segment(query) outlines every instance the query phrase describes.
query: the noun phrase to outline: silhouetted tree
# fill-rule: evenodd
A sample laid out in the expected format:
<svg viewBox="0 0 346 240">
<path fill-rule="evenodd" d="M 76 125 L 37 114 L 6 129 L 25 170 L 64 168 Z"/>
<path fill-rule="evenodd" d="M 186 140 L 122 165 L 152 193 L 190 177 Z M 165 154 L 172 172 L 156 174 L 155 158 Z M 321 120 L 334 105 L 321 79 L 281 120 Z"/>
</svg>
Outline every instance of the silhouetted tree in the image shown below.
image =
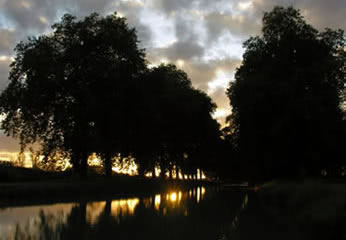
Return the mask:
<svg viewBox="0 0 346 240">
<path fill-rule="evenodd" d="M 110 177 L 112 170 L 112 159 L 116 154 L 121 153 L 126 156 L 130 153 L 129 146 L 129 139 L 136 138 L 136 132 L 138 127 L 145 127 L 138 123 L 140 113 L 144 110 L 141 105 L 144 88 L 143 76 L 146 71 L 146 66 L 144 50 L 138 48 L 138 41 L 135 29 L 130 29 L 126 24 L 125 19 L 112 15 L 105 18 L 101 18 L 96 15 L 92 23 L 94 27 L 89 26 L 95 33 L 88 40 L 90 44 L 88 51 L 90 62 L 94 69 L 89 75 L 93 80 L 91 87 L 92 91 L 90 97 L 93 106 L 92 113 L 94 119 L 94 127 L 97 133 L 96 141 L 96 151 L 103 161 L 105 169 L 106 175 Z"/>
<path fill-rule="evenodd" d="M 144 163 L 145 159 L 154 159 L 151 157 L 156 155 L 156 161 L 160 163 L 161 171 L 162 178 L 168 169 L 171 177 L 174 166 L 181 169 L 190 169 L 192 174 L 196 174 L 196 169 L 206 162 L 202 160 L 203 155 L 197 155 L 205 150 L 209 152 L 208 143 L 220 137 L 219 126 L 217 122 L 211 116 L 216 107 L 210 98 L 203 92 L 193 87 L 190 80 L 185 72 L 176 68 L 173 64 L 163 65 L 150 69 L 146 81 L 148 92 L 148 111 L 150 114 L 143 121 L 147 127 L 141 129 L 142 133 L 136 136 L 142 136 L 141 140 L 138 145 L 141 148 L 142 156 L 144 156 L 145 149 L 151 158 L 138 158 L 139 166 L 148 166 L 156 163 Z M 189 157 L 184 159 L 184 155 Z M 196 156 L 193 160 L 192 156 Z"/>
<path fill-rule="evenodd" d="M 144 51 L 137 48 L 138 41 L 135 30 L 128 27 L 124 19 L 114 14 L 102 18 L 97 14 L 92 14 L 84 19 L 77 21 L 75 17 L 67 14 L 63 16 L 62 20 L 52 26 L 53 33 L 36 37 L 31 37 L 25 42 L 21 42 L 15 47 L 16 55 L 15 60 L 12 64 L 9 77 L 10 83 L 1 96 L 0 103 L 0 112 L 6 116 L 2 124 L 2 128 L 9 135 L 20 138 L 22 146 L 30 143 L 39 142 L 42 146 L 42 152 L 47 156 L 61 150 L 69 153 L 73 167 L 83 176 L 85 176 L 88 156 L 91 152 L 97 152 L 105 160 L 106 172 L 110 174 L 112 156 L 115 151 L 119 151 L 121 138 L 128 134 L 131 123 L 128 119 L 133 116 L 127 114 L 137 99 L 132 97 L 136 94 L 136 81 L 141 72 L 145 71 Z"/>
<path fill-rule="evenodd" d="M 312 173 L 316 173 L 323 167 L 334 166 L 338 155 L 344 148 L 340 145 L 345 142 L 341 129 L 342 115 L 340 104 L 340 95 L 345 83 L 344 75 L 342 71 L 344 60 L 344 39 L 342 30 L 335 31 L 327 29 L 323 32 L 319 32 L 310 25 L 306 23 L 298 10 L 291 8 L 276 7 L 271 11 L 264 14 L 263 21 L 262 36 L 252 37 L 244 43 L 245 51 L 242 65 L 236 70 L 235 79 L 227 91 L 232 107 L 232 130 L 239 146 L 242 162 L 247 168 L 251 178 L 269 178 L 277 176 L 291 176 L 308 170 Z"/>
</svg>

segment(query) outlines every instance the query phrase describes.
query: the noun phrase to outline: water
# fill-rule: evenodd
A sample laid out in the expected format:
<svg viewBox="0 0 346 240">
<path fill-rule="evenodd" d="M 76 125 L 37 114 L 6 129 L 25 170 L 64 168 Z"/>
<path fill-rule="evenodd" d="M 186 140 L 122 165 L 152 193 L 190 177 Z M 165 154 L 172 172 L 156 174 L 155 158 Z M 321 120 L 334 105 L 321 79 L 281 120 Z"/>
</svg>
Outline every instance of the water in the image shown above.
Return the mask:
<svg viewBox="0 0 346 240">
<path fill-rule="evenodd" d="M 0 210 L 0 239 L 41 240 L 74 239 L 78 240 L 91 239 L 138 239 L 163 240 L 204 239 L 208 240 L 279 239 L 341 240 L 346 239 L 346 205 L 343 205 L 342 199 L 332 195 L 324 202 L 320 198 L 294 195 L 268 194 L 264 192 L 246 191 L 236 191 L 199 187 L 185 191 L 176 191 L 164 192 L 152 195 L 118 199 L 109 198 L 102 201 L 87 201 L 23 207 L 13 207 Z"/>
<path fill-rule="evenodd" d="M 185 191 L 176 191 L 166 192 L 145 197 L 138 197 L 119 199 L 105 199 L 104 201 L 64 203 L 58 204 L 8 208 L 0 210 L 0 239 L 120 239 L 173 239 L 177 240 L 184 239 L 226 239 L 226 234 L 236 228 L 238 224 L 238 216 L 246 206 L 249 196 L 243 192 L 221 192 L 211 188 L 198 187 Z"/>
</svg>

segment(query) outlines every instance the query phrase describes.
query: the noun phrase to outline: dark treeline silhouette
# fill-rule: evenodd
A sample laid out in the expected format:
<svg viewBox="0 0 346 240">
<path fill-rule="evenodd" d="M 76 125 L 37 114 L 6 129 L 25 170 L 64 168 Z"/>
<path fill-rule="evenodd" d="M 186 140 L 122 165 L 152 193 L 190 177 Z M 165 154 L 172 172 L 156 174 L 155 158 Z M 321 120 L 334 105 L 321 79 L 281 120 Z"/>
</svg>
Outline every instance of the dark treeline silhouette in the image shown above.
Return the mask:
<svg viewBox="0 0 346 240">
<path fill-rule="evenodd" d="M 74 16 L 64 15 L 61 21 L 53 25 L 51 34 L 30 38 L 25 42 L 21 42 L 15 47 L 16 55 L 15 60 L 12 64 L 9 77 L 10 83 L 1 95 L 0 112 L 6 115 L 1 128 L 9 135 L 19 138 L 23 150 L 30 144 L 37 143 L 41 146 L 40 153 L 48 161 L 58 155 L 69 158 L 75 171 L 85 178 L 87 172 L 88 156 L 95 152 L 102 160 L 106 175 L 111 176 L 114 157 L 122 158 L 130 156 L 135 158 L 141 175 L 154 170 L 157 165 L 161 167 L 161 176 L 164 177 L 166 172 L 172 177 L 174 168 L 182 173 L 196 176 L 197 169 L 215 167 L 210 161 L 209 146 L 217 144 L 220 137 L 219 125 L 211 116 L 216 106 L 205 93 L 194 88 L 186 73 L 172 65 L 162 65 L 149 69 L 145 57 L 145 51 L 139 48 L 135 29 L 129 28 L 124 18 L 119 17 L 115 14 L 104 17 L 94 13 L 82 20 L 77 20 Z"/>
<path fill-rule="evenodd" d="M 335 174 L 345 162 L 345 123 L 341 106 L 344 83 L 344 31 L 327 29 L 321 33 L 305 22 L 299 11 L 292 8 L 275 7 L 272 11 L 264 14 L 262 35 L 248 39 L 244 44 L 245 50 L 242 65 L 236 70 L 235 81 L 230 83 L 227 93 L 232 106 L 232 115 L 228 118 L 226 127 L 220 131 L 218 122 L 211 117 L 216 106 L 205 93 L 193 87 L 187 74 L 171 64 L 149 68 L 145 58 L 145 51 L 139 48 L 135 29 L 128 27 L 125 19 L 114 14 L 104 17 L 93 14 L 79 21 L 72 15 L 65 15 L 60 22 L 53 25 L 52 34 L 29 38 L 27 42 L 20 42 L 15 49 L 16 55 L 10 69 L 9 84 L 0 97 L 0 113 L 5 115 L 1 128 L 10 136 L 18 137 L 23 151 L 29 144 L 38 143 L 41 147 L 39 152 L 47 162 L 58 156 L 69 158 L 73 168 L 81 177 L 86 177 L 89 155 L 95 153 L 101 158 L 106 176 L 111 176 L 114 159 L 133 157 L 136 161 L 141 177 L 150 171 L 155 178 L 155 167 L 161 167 L 160 177 L 173 176 L 173 172 L 196 177 L 198 168 L 207 171 L 211 176 L 216 175 L 227 178 L 262 180 L 280 177 L 317 176 L 323 168 Z"/>
<path fill-rule="evenodd" d="M 248 177 L 254 179 L 269 179 L 274 177 L 315 176 L 320 174 L 321 169 L 327 169 L 329 174 L 336 174 L 345 163 L 345 123 L 342 119 L 342 95 L 345 83 L 344 66 L 344 38 L 342 30 L 334 31 L 330 29 L 320 32 L 305 22 L 299 10 L 291 8 L 275 7 L 272 11 L 264 14 L 263 20 L 262 35 L 250 38 L 244 43 L 245 51 L 242 64 L 237 70 L 235 76 L 235 82 L 231 82 L 227 91 L 232 107 L 232 115 L 229 120 L 230 126 L 228 130 L 231 134 L 241 160 L 238 170 Z"/>
</svg>

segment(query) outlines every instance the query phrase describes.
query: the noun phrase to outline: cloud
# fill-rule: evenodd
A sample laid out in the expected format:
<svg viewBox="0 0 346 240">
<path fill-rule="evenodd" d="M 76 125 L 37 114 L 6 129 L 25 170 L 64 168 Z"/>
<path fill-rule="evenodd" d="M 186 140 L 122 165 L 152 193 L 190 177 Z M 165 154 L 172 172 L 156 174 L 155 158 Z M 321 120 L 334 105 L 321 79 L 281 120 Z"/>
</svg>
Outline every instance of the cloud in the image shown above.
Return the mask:
<svg viewBox="0 0 346 240">
<path fill-rule="evenodd" d="M 173 12 L 179 11 L 181 10 L 190 8 L 196 1 L 188 0 L 177 0 L 171 1 L 173 0 L 154 0 L 154 2 L 153 3 L 156 8 L 160 9 L 169 14 L 170 14 Z"/>
<path fill-rule="evenodd" d="M 9 66 L 11 62 L 11 58 L 8 56 L 3 55 L 2 57 L 0 54 L 0 92 L 2 92 L 4 90 L 8 83 L 9 67 Z"/>
<path fill-rule="evenodd" d="M 34 0 L 8 0 L 2 5 L 2 10 L 8 21 L 20 30 L 27 31 L 43 32 L 49 28 L 51 23 L 56 19 L 57 15 L 57 5 L 58 1 Z"/>
<path fill-rule="evenodd" d="M 227 109 L 230 108 L 229 100 L 227 96 L 224 88 L 220 87 L 219 87 L 209 96 L 217 103 L 218 107 L 219 108 L 223 109 Z"/>
<path fill-rule="evenodd" d="M 215 60 L 207 62 L 191 61 L 185 62 L 181 68 L 186 71 L 192 82 L 194 86 L 207 92 L 211 92 L 209 83 L 218 78 L 218 72 L 221 71 L 225 73 L 232 73 L 240 63 L 240 60 L 236 59 L 224 59 L 220 60 Z M 215 102 L 219 105 L 221 105 L 221 102 Z M 228 81 L 232 80 L 231 76 Z M 222 86 L 216 86 L 217 88 Z"/>
<path fill-rule="evenodd" d="M 346 1 L 334 0 L 324 1 L 326 0 L 261 0 L 253 0 L 253 5 L 255 10 L 254 15 L 258 18 L 262 18 L 264 12 L 272 10 L 274 6 L 292 6 L 296 8 L 301 10 L 302 15 L 304 16 L 308 23 L 320 30 L 322 30 L 327 27 L 334 29 L 340 28 L 346 30 L 345 12 L 346 6 Z"/>
<path fill-rule="evenodd" d="M 260 31 L 261 25 L 259 21 L 252 15 L 244 13 L 243 15 L 237 15 L 230 13 L 225 14 L 218 12 L 213 12 L 205 16 L 206 25 L 208 30 L 208 35 L 209 41 L 213 41 L 219 38 L 223 32 L 229 32 L 234 36 L 238 36 L 244 39 L 249 37 L 249 35 L 257 35 Z"/>
<path fill-rule="evenodd" d="M 190 60 L 196 57 L 198 58 L 202 57 L 204 52 L 204 48 L 198 44 L 192 41 L 178 41 L 165 48 L 159 48 L 153 49 L 151 55 L 156 59 L 160 59 L 164 58 L 168 59 L 173 62 L 179 60 L 183 60 L 184 62 L 188 60 Z"/>
<path fill-rule="evenodd" d="M 314 26 L 321 30 L 327 27 L 334 29 L 340 28 L 341 29 L 346 30 L 345 12 L 346 6 L 346 1 L 332 0 L 327 1 L 321 0 L 306 0 L 301 3 L 297 4 L 298 7 L 303 9 L 302 13 L 305 15 L 307 20 Z"/>
<path fill-rule="evenodd" d="M 16 36 L 15 32 L 8 29 L 1 29 L 0 27 L 0 56 L 4 54 L 5 55 L 11 54 L 12 51 L 16 42 Z"/>
<path fill-rule="evenodd" d="M 0 55 L 0 93 L 4 90 L 8 83 L 9 65 L 11 62 L 11 58 L 8 56 Z M 17 152 L 20 150 L 18 140 L 8 137 L 1 131 L 0 134 L 0 152 L 4 151 Z"/>
<path fill-rule="evenodd" d="M 122 2 L 117 3 L 112 6 L 112 10 L 116 11 L 120 14 L 124 15 L 130 27 L 135 27 L 137 32 L 138 38 L 140 41 L 140 47 L 146 48 L 150 48 L 152 44 L 152 32 L 149 26 L 145 25 L 142 21 L 140 17 L 143 9 L 143 6 L 137 2 L 124 2 L 120 1 Z"/>
<path fill-rule="evenodd" d="M 96 0 L 98 1 L 92 0 L 83 0 L 67 1 L 65 0 L 63 5 L 59 7 L 65 7 L 65 9 L 78 16 L 83 16 L 88 15 L 93 12 L 96 12 L 102 14 L 108 12 L 113 1 L 107 0 Z"/>
</svg>

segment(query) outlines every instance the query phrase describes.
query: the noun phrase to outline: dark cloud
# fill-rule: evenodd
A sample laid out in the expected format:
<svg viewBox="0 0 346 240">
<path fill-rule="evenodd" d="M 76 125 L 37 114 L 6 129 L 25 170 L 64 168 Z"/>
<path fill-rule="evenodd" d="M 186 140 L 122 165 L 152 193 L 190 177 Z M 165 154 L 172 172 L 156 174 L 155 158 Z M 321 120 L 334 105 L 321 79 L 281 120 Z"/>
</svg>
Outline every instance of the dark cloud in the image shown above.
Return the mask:
<svg viewBox="0 0 346 240">
<path fill-rule="evenodd" d="M 297 6 L 303 8 L 303 13 L 309 21 L 314 26 L 320 29 L 323 29 L 327 27 L 334 29 L 338 28 L 346 30 L 345 12 L 346 8 L 346 1 L 340 0 L 327 0 L 329 1 L 321 0 L 306 0 L 301 3 L 297 4 Z"/>
<path fill-rule="evenodd" d="M 109 11 L 111 3 L 115 1 L 105 0 L 78 0 L 72 1 L 64 0 L 64 4 L 59 7 L 65 8 L 65 11 L 67 11 L 75 15 L 80 16 L 84 16 L 88 15 L 93 12 L 96 12 L 101 14 L 101 15 Z"/>
<path fill-rule="evenodd" d="M 120 3 L 116 5 L 115 10 L 123 14 L 126 18 L 128 23 L 130 27 L 135 27 L 137 32 L 138 38 L 140 41 L 140 46 L 144 48 L 151 48 L 152 33 L 150 27 L 141 23 L 140 14 L 142 7 L 141 5 L 130 2 L 120 2 Z"/>
<path fill-rule="evenodd" d="M 198 24 L 193 19 L 179 15 L 175 17 L 174 26 L 175 34 L 177 41 L 166 47 L 153 49 L 151 50 L 151 54 L 156 56 L 156 58 L 161 58 L 163 57 L 172 61 L 180 60 L 189 61 L 193 59 L 200 58 L 204 55 L 204 48 L 200 42 L 201 34 L 196 26 Z"/>
<path fill-rule="evenodd" d="M 3 5 L 2 9 L 8 20 L 9 21 L 22 31 L 33 31 L 42 32 L 48 29 L 52 22 L 57 18 L 58 1 L 36 0 L 7 0 Z"/>
<path fill-rule="evenodd" d="M 175 17 L 174 26 L 175 34 L 177 41 L 167 47 L 161 48 L 152 49 L 152 54 L 162 58 L 163 57 L 172 61 L 180 60 L 189 61 L 195 58 L 201 58 L 204 54 L 204 47 L 200 43 L 201 33 L 197 30 L 195 22 L 190 18 L 179 15 Z"/>
<path fill-rule="evenodd" d="M 8 83 L 9 67 L 11 61 L 9 57 L 0 56 L 0 92 L 2 92 L 4 90 Z"/>
<path fill-rule="evenodd" d="M 346 6 L 346 1 L 340 0 L 298 0 L 253 0 L 253 7 L 255 11 L 254 15 L 261 19 L 264 12 L 272 10 L 274 6 L 292 6 L 298 9 L 300 9 L 302 14 L 308 22 L 308 23 L 321 30 L 327 27 L 334 29 L 340 28 L 346 30 L 345 12 Z"/>
<path fill-rule="evenodd" d="M 0 55 L 8 55 L 12 52 L 16 42 L 16 39 L 15 32 L 7 29 L 1 29 L 0 27 Z"/>
<path fill-rule="evenodd" d="M 248 38 L 249 35 L 257 35 L 260 31 L 261 25 L 257 19 L 250 14 L 238 15 L 234 15 L 230 13 L 225 14 L 218 12 L 212 12 L 205 17 L 206 26 L 208 30 L 208 36 L 209 42 L 212 42 L 219 38 L 222 33 L 226 31 L 230 33 L 235 36 L 238 36 L 242 38 Z"/>
<path fill-rule="evenodd" d="M 180 14 L 175 17 L 174 28 L 175 26 L 175 33 L 178 40 L 181 41 L 185 42 L 190 41 L 196 41 L 200 38 L 200 34 L 201 34 L 196 28 L 196 19 L 191 18 L 193 19 L 187 17 L 182 14 Z"/>
<path fill-rule="evenodd" d="M 196 57 L 200 57 L 203 56 L 204 51 L 203 47 L 200 46 L 194 42 L 190 41 L 178 41 L 167 47 L 163 48 L 152 49 L 153 53 L 153 54 L 157 56 L 156 58 L 158 58 L 161 56 L 170 60 L 171 61 L 182 60 L 186 61 Z"/>
<path fill-rule="evenodd" d="M 175 1 L 169 0 L 154 0 L 154 6 L 159 9 L 160 9 L 169 14 L 170 14 L 173 12 L 180 11 L 184 9 L 188 9 L 197 1 L 189 0 L 173 0 Z"/>
<path fill-rule="evenodd" d="M 187 9 L 190 10 L 196 10 L 204 12 L 208 12 L 217 10 L 221 10 L 226 6 L 230 5 L 232 1 L 226 0 L 212 0 L 214 1 L 206 0 L 153 0 L 155 8 L 159 9 L 159 10 L 171 15 L 176 13 L 181 12 Z"/>
</svg>

